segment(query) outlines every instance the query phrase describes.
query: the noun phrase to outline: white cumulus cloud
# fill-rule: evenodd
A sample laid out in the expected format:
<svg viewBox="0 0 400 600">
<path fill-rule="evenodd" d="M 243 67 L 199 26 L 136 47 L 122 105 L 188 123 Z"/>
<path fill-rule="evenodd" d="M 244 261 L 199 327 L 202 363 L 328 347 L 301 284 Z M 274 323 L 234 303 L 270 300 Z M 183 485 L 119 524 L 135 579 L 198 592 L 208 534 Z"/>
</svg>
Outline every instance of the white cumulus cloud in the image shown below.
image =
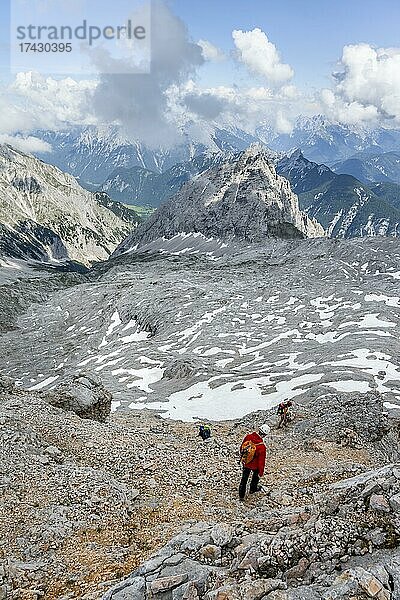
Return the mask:
<svg viewBox="0 0 400 600">
<path fill-rule="evenodd" d="M 253 73 L 263 77 L 273 84 L 282 84 L 293 78 L 294 72 L 291 66 L 282 62 L 278 51 L 276 47 L 268 38 L 265 32 L 258 28 L 256 28 L 251 31 L 233 30 L 232 35 L 237 51 L 239 60 Z"/>
<path fill-rule="evenodd" d="M 75 125 L 85 125 L 94 123 L 95 119 L 90 108 L 93 91 L 97 85 L 96 81 L 76 81 L 72 78 L 58 79 L 47 77 L 35 72 L 19 72 L 11 84 L 0 89 L 0 134 L 24 134 L 24 136 L 37 129 L 45 129 L 56 130 Z"/>
<path fill-rule="evenodd" d="M 14 82 L 11 86 L 10 92 L 15 95 L 17 106 L 19 100 L 23 100 L 25 104 L 21 104 L 31 117 L 32 121 L 36 121 L 36 126 L 58 129 L 65 124 L 88 124 L 94 120 L 89 118 L 90 113 L 88 107 L 97 84 L 95 80 L 83 80 L 77 81 L 70 77 L 59 79 L 44 76 L 35 72 L 22 72 L 17 74 Z"/>
<path fill-rule="evenodd" d="M 391 121 L 393 125 L 400 124 L 400 48 L 377 49 L 366 43 L 344 46 L 344 48 L 338 71 L 333 74 L 334 82 L 334 89 L 326 89 L 321 91 L 321 99 L 325 112 L 332 118 L 348 123 L 371 122 L 379 120 Z"/>
<path fill-rule="evenodd" d="M 7 144 L 23 152 L 28 153 L 35 153 L 42 152 L 40 153 L 50 152 L 52 148 L 50 144 L 34 136 L 26 136 L 16 135 L 0 134 L 0 144 Z"/>
<path fill-rule="evenodd" d="M 206 40 L 199 40 L 197 45 L 201 46 L 203 58 L 207 61 L 213 61 L 218 62 L 222 61 L 226 59 L 224 52 L 219 48 L 214 45 L 210 42 Z"/>
</svg>

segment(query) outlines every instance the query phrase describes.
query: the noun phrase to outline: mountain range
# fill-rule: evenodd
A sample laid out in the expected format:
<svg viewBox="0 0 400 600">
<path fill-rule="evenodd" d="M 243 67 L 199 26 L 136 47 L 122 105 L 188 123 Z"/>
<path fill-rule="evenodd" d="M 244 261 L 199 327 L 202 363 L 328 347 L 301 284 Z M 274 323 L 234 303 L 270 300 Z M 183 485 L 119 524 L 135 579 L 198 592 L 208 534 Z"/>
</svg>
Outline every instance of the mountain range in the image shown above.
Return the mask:
<svg viewBox="0 0 400 600">
<path fill-rule="evenodd" d="M 268 235 L 272 235 L 277 223 L 291 223 L 301 235 L 309 236 L 309 226 L 304 219 L 317 220 L 330 237 L 346 237 L 383 235 L 398 236 L 400 219 L 400 133 L 394 130 L 382 129 L 369 130 L 332 123 L 319 116 L 298 120 L 291 134 L 279 135 L 261 126 L 255 136 L 233 127 L 224 129 L 211 124 L 203 133 L 201 142 L 195 141 L 184 131 L 181 143 L 172 149 L 151 149 L 127 139 L 117 128 L 76 128 L 68 132 L 36 132 L 37 136 L 51 145 L 51 152 L 40 155 L 46 162 L 5 146 L 0 147 L 0 192 L 3 196 L 0 211 L 0 250 L 7 256 L 45 260 L 72 260 L 87 264 L 106 259 L 129 235 L 139 222 L 139 217 L 127 205 L 147 206 L 149 213 L 167 201 L 168 209 L 164 208 L 146 224 L 161 235 L 192 231 L 223 239 L 235 235 L 240 239 L 257 239 L 266 217 L 257 212 L 268 198 L 272 164 L 276 165 L 276 173 L 291 183 L 286 195 L 295 194 L 290 201 L 292 213 L 271 220 Z M 248 170 L 242 155 L 251 144 L 251 157 L 258 153 L 270 167 Z M 253 227 L 248 228 L 249 206 L 258 215 Z M 294 232 L 277 228 L 274 234 L 290 237 Z M 204 199 L 212 188 L 211 196 L 227 198 L 223 202 Z M 175 213 L 166 226 L 166 215 L 173 205 Z M 236 187 L 239 192 L 233 204 L 229 193 Z M 212 220 L 210 208 L 204 214 L 204 202 L 209 202 L 214 211 Z M 256 191 L 264 201 L 252 206 Z M 265 152 L 257 139 L 270 145 Z M 302 227 L 298 219 L 299 211 L 304 211 Z M 301 145 L 301 150 L 287 150 L 295 144 Z M 251 197 L 248 203 L 243 202 L 247 192 Z M 208 193 L 199 188 L 202 181 Z M 318 157 L 318 161 L 309 160 L 312 155 Z M 242 218 L 247 226 L 238 225 Z M 329 164 L 320 163 L 323 156 Z"/>
<path fill-rule="evenodd" d="M 352 175 L 338 173 L 327 166 L 308 160 L 299 149 L 284 156 L 268 151 L 269 158 L 276 163 L 278 173 L 290 181 L 293 191 L 298 195 L 300 208 L 312 218 L 316 218 L 332 237 L 348 237 L 370 235 L 399 235 L 398 229 L 400 221 L 400 185 L 393 183 L 365 183 Z M 212 167 L 223 163 L 237 161 L 240 153 L 212 153 L 208 152 L 184 163 L 175 165 L 163 173 L 154 173 L 141 167 L 115 170 L 102 187 L 110 196 L 123 202 L 129 202 L 157 207 L 176 194 L 185 182 Z"/>
<path fill-rule="evenodd" d="M 296 120 L 293 130 L 290 134 L 279 134 L 266 125 L 259 126 L 255 133 L 249 133 L 237 127 L 227 126 L 223 127 L 212 123 L 198 131 L 193 124 L 189 125 L 182 132 L 181 141 L 171 148 L 150 148 L 136 140 L 128 139 L 123 131 L 115 127 L 76 127 L 68 131 L 36 131 L 35 136 L 51 145 L 51 152 L 37 153 L 38 157 L 77 177 L 81 184 L 91 190 L 98 190 L 116 169 L 144 168 L 156 173 L 162 173 L 179 163 L 184 163 L 201 154 L 220 152 L 229 153 L 242 151 L 252 143 L 261 142 L 276 152 L 287 153 L 300 147 L 305 157 L 312 161 L 330 166 L 362 153 L 369 156 L 399 151 L 400 143 L 400 131 L 382 128 L 370 129 L 331 122 L 321 115 L 310 117 L 300 117 Z"/>
<path fill-rule="evenodd" d="M 400 144 L 400 131 L 396 129 L 389 129 L 381 127 L 371 128 L 333 122 L 321 115 L 316 115 L 312 117 L 298 117 L 291 133 L 280 134 L 266 126 L 260 126 L 256 132 L 257 137 L 269 147 L 277 151 L 286 153 L 296 148 L 301 148 L 305 157 L 312 161 L 330 166 L 338 162 L 362 153 L 366 155 L 375 155 L 399 150 Z"/>
<path fill-rule="evenodd" d="M 137 166 L 129 168 L 125 167 L 119 167 L 112 172 L 102 185 L 100 189 L 116 200 L 124 203 L 157 207 L 174 194 L 187 182 L 193 177 L 213 166 L 216 166 L 229 159 L 233 160 L 237 153 L 207 152 L 182 163 L 177 163 L 162 173 L 154 172 L 146 168 Z"/>
<path fill-rule="evenodd" d="M 298 196 L 300 206 L 309 216 L 318 220 L 325 229 L 328 236 L 345 238 L 381 235 L 400 236 L 400 214 L 399 205 L 395 200 L 399 195 L 400 187 L 380 189 L 380 193 L 376 186 L 370 187 L 350 175 L 344 174 L 337 174 L 324 165 L 319 165 L 307 160 L 300 151 L 295 151 L 291 156 L 282 158 L 277 165 L 277 171 L 290 181 L 293 189 Z"/>
<path fill-rule="evenodd" d="M 71 260 L 87 265 L 100 260 L 105 260 L 124 237 L 137 225 L 138 217 L 134 212 L 115 202 L 102 193 L 93 194 L 79 186 L 74 177 L 61 171 L 55 167 L 44 163 L 38 159 L 3 144 L 0 148 L 0 252 L 7 256 L 47 261 Z"/>
<path fill-rule="evenodd" d="M 166 149 L 160 148 L 154 149 L 147 147 L 138 141 L 129 140 L 121 131 L 113 127 L 101 128 L 93 127 L 77 127 L 66 132 L 42 131 L 35 132 L 35 136 L 51 145 L 51 152 L 37 153 L 38 157 L 71 174 L 79 180 L 82 186 L 96 191 L 116 169 L 130 169 L 138 167 L 160 174 L 179 163 L 183 163 L 206 152 L 235 152 L 243 150 L 258 139 L 257 138 L 237 128 L 224 129 L 213 127 L 203 131 L 201 137 L 203 141 L 195 141 L 188 132 L 183 132 L 181 140 L 176 146 Z"/>
</svg>

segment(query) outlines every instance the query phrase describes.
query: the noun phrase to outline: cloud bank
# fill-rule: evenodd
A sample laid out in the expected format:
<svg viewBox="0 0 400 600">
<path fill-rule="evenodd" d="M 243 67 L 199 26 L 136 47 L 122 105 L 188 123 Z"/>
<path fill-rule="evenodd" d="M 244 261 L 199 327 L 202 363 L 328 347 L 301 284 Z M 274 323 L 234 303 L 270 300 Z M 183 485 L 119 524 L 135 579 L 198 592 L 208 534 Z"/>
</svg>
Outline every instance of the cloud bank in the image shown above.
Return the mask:
<svg viewBox="0 0 400 600">
<path fill-rule="evenodd" d="M 386 121 L 395 126 L 400 125 L 400 48 L 383 48 L 377 49 L 370 45 L 365 43 L 354 45 L 348 45 L 344 47 L 338 71 L 333 74 L 334 88 L 322 90 L 321 97 L 323 107 L 329 117 L 348 123 L 352 123 Z"/>
<path fill-rule="evenodd" d="M 50 144 L 34 136 L 30 136 L 24 137 L 20 135 L 16 135 L 0 134 L 0 144 L 8 144 L 17 149 L 25 153 L 43 153 L 50 152 L 52 148 Z"/>
<path fill-rule="evenodd" d="M 175 123 L 171 122 L 168 90 L 172 86 L 179 86 L 185 83 L 204 62 L 203 51 L 201 46 L 190 41 L 186 25 L 162 3 L 158 3 L 152 12 L 152 62 L 150 74 L 102 75 L 93 95 L 93 106 L 96 116 L 100 122 L 118 122 L 122 127 L 126 135 L 140 140 L 150 147 L 168 146 L 179 141 L 180 134 Z"/>
<path fill-rule="evenodd" d="M 19 73 L 11 85 L 0 90 L 0 141 L 13 144 L 25 151 L 40 152 L 49 150 L 31 133 L 39 129 L 59 130 L 78 125 L 120 125 L 121 133 L 128 139 L 141 142 L 150 147 L 168 148 L 184 140 L 182 131 L 198 132 L 198 140 L 209 133 L 216 126 L 233 126 L 254 133 L 258 126 L 265 123 L 278 133 L 290 134 L 297 115 L 322 113 L 329 119 L 349 124 L 373 126 L 381 124 L 400 128 L 400 48 L 376 48 L 366 43 L 345 46 L 332 79 L 332 86 L 310 93 L 301 91 L 295 84 L 295 74 L 292 66 L 284 62 L 278 49 L 265 32 L 258 28 L 248 31 L 236 29 L 232 32 L 233 52 L 225 52 L 207 40 L 192 41 L 184 23 L 161 0 L 152 7 L 152 65 L 150 73 L 117 75 L 102 74 L 97 79 L 87 80 L 46 77 L 37 73 Z M 198 77 L 201 67 L 207 62 L 215 63 L 207 69 L 214 74 L 224 70 L 225 64 L 217 65 L 222 61 L 232 61 L 226 72 L 235 64 L 240 64 L 238 80 L 243 80 L 243 69 L 246 69 L 246 84 L 199 84 Z M 91 56 L 101 73 L 110 56 L 100 50 Z"/>
</svg>

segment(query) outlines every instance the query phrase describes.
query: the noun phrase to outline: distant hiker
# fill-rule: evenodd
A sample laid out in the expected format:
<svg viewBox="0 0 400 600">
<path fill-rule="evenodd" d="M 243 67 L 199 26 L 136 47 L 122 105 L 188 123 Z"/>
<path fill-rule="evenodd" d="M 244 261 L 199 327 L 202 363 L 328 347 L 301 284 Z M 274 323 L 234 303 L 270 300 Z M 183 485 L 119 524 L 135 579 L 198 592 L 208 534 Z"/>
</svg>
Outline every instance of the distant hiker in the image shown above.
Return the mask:
<svg viewBox="0 0 400 600">
<path fill-rule="evenodd" d="M 207 425 L 200 425 L 198 434 L 202 439 L 204 441 L 210 438 L 211 436 L 211 430 L 209 426 Z"/>
<path fill-rule="evenodd" d="M 277 410 L 277 414 L 281 417 L 278 424 L 278 428 L 280 428 L 284 425 L 286 427 L 293 417 L 292 418 L 291 412 L 290 410 L 293 405 L 293 403 L 289 400 L 280 403 Z"/>
<path fill-rule="evenodd" d="M 245 436 L 240 448 L 240 461 L 243 466 L 242 476 L 239 488 L 239 495 L 240 499 L 244 499 L 246 492 L 247 483 L 250 475 L 252 473 L 250 485 L 250 493 L 261 491 L 261 486 L 259 486 L 259 479 L 263 476 L 264 472 L 266 455 L 266 447 L 263 438 L 266 438 L 270 432 L 270 428 L 266 423 L 259 428 L 259 432 L 254 432 Z"/>
</svg>

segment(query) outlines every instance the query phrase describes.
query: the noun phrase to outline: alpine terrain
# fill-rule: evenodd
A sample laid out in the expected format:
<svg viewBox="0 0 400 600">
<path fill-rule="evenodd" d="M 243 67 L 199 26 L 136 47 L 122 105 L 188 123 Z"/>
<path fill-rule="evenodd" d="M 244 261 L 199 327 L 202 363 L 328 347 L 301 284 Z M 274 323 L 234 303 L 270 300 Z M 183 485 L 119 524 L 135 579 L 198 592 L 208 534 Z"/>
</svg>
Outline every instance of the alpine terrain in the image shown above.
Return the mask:
<svg viewBox="0 0 400 600">
<path fill-rule="evenodd" d="M 261 146 L 253 145 L 233 160 L 228 160 L 203 172 L 182 187 L 180 191 L 163 205 L 135 232 L 117 248 L 115 255 L 126 251 L 136 244 L 142 245 L 161 237 L 170 238 L 178 234 L 196 232 L 207 236 L 256 242 L 272 237 L 290 238 L 316 237 L 325 235 L 323 229 L 316 221 L 310 219 L 299 210 L 297 198 L 292 192 L 288 181 L 276 174 L 272 160 Z"/>
<path fill-rule="evenodd" d="M 46 261 L 67 259 L 87 265 L 93 262 L 106 259 L 128 232 L 136 226 L 138 219 L 135 213 L 112 201 L 104 194 L 95 195 L 81 188 L 73 177 L 31 156 L 3 144 L 0 148 L 0 250 L 6 256 L 20 258 L 29 258 Z"/>
<path fill-rule="evenodd" d="M 301 150 L 296 150 L 288 156 L 281 158 L 277 164 L 277 172 L 290 181 L 293 191 L 298 195 L 300 208 L 310 217 L 318 220 L 325 229 L 328 236 L 342 238 L 372 236 L 380 235 L 398 237 L 400 233 L 400 212 L 399 207 L 400 187 L 395 184 L 365 184 L 351 175 L 335 173 L 325 165 L 319 165 L 306 159 Z"/>
<path fill-rule="evenodd" d="M 151 149 L 139 141 L 128 139 L 120 129 L 115 127 L 77 127 L 67 131 L 54 132 L 50 131 L 38 131 L 34 134 L 52 147 L 50 152 L 38 153 L 38 157 L 77 177 L 81 184 L 91 190 L 97 190 L 116 169 L 131 169 L 137 167 L 161 174 L 178 163 L 185 162 L 204 152 L 235 152 L 243 150 L 258 139 L 252 135 L 235 127 L 224 129 L 217 126 L 202 127 L 201 134 L 202 141 L 194 141 L 190 125 L 182 131 L 182 141 L 169 149 Z"/>
<path fill-rule="evenodd" d="M 18 600 L 400 600 L 400 371 L 399 322 L 400 240 L 393 235 L 371 235 L 349 239 L 327 238 L 322 226 L 303 212 L 293 186 L 302 201 L 341 176 L 296 154 L 277 164 L 287 178 L 275 171 L 276 156 L 255 145 L 206 166 L 132 232 L 123 208 L 104 193 L 85 192 L 72 177 L 32 157 L 3 146 L 0 188 L 4 234 L 0 259 L 0 598 Z M 266 467 L 261 489 L 239 501 L 239 448 L 244 435 L 269 424 Z M 289 400 L 294 403 L 293 419 L 285 429 L 277 429 L 277 404 Z M 341 206 L 348 218 L 357 195 L 351 183 Z M 197 433 L 202 422 L 211 426 L 211 438 L 204 443 Z M 326 195 L 326 225 L 331 223 L 335 207 Z M 92 266 L 86 269 L 73 269 L 67 257 Z"/>
<path fill-rule="evenodd" d="M 400 152 L 388 152 L 372 156 L 366 155 L 355 156 L 343 161 L 336 163 L 333 167 L 334 171 L 338 173 L 346 173 L 354 176 L 365 183 L 375 182 L 384 183 L 395 183 L 400 184 Z"/>
<path fill-rule="evenodd" d="M 342 160 L 350 158 L 359 153 L 374 155 L 398 150 L 400 139 L 400 133 L 398 129 L 386 127 L 370 127 L 358 124 L 354 125 L 332 121 L 323 115 L 315 115 L 311 117 L 301 116 L 297 118 L 293 130 L 289 133 L 278 133 L 268 126 L 260 126 L 257 130 L 257 134 L 260 140 L 275 150 L 281 152 L 288 152 L 296 148 L 301 148 L 306 158 L 314 162 L 332 165 Z"/>
</svg>

